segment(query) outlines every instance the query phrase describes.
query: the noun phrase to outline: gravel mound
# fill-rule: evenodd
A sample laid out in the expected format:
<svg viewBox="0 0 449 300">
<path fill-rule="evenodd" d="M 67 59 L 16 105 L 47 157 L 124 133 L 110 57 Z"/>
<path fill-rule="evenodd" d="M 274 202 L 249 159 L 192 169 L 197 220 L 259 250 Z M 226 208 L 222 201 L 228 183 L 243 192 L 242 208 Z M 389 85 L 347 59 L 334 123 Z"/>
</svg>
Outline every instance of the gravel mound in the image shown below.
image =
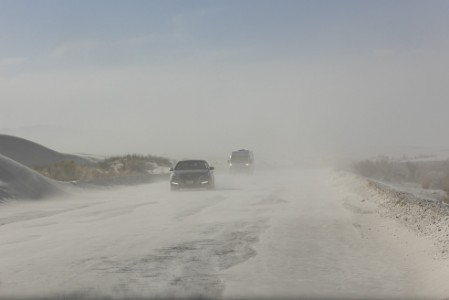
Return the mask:
<svg viewBox="0 0 449 300">
<path fill-rule="evenodd" d="M 444 201 L 440 200 L 426 198 L 415 194 L 397 190 L 390 186 L 377 182 L 368 180 L 368 188 L 371 192 L 371 196 L 375 196 L 380 206 L 382 215 L 398 220 L 401 223 L 421 235 L 433 239 L 440 252 L 439 256 L 445 258 L 449 258 L 449 206 Z"/>
</svg>

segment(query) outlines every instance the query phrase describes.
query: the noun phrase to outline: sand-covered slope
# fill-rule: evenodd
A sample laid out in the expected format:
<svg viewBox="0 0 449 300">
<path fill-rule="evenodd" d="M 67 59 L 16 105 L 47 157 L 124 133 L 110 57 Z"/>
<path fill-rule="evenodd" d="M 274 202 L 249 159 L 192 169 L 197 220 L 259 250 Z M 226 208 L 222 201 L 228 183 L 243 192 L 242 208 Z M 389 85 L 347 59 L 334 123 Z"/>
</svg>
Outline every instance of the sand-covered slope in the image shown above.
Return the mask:
<svg viewBox="0 0 449 300">
<path fill-rule="evenodd" d="M 2 155 L 0 155 L 0 199 L 7 199 L 5 198 L 13 199 L 17 198 L 24 199 L 37 199 L 49 196 L 57 193 L 61 191 L 58 183 L 48 179 L 31 169 L 13 160 Z"/>
<path fill-rule="evenodd" d="M 93 162 L 90 159 L 72 154 L 66 154 L 57 152 L 41 145 L 22 138 L 6 135 L 0 135 L 0 154 L 10 158 L 28 167 L 49 165 L 64 160 L 72 160 L 81 164 L 89 164 Z"/>
</svg>

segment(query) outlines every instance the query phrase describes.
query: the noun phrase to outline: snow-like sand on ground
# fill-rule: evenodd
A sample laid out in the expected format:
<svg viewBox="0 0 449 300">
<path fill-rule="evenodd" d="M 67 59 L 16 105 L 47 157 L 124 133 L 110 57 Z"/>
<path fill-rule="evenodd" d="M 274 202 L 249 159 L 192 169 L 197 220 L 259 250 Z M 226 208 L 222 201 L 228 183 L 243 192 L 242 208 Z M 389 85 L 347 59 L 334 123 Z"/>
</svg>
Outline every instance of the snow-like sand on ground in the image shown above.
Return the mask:
<svg viewBox="0 0 449 300">
<path fill-rule="evenodd" d="M 167 182 L 99 191 L 85 191 L 81 195 L 31 203 L 11 203 L 0 207 L 0 297 L 18 296 L 25 297 L 66 295 L 105 296 L 117 297 L 132 296 L 152 297 L 161 296 L 249 297 L 384 298 L 439 298 L 449 296 L 449 287 L 444 284 L 449 272 L 447 260 L 435 258 L 433 241 L 418 236 L 392 219 L 379 215 L 376 200 L 360 196 L 360 192 L 367 185 L 350 175 L 340 175 L 321 169 L 310 169 L 292 172 L 260 173 L 250 177 L 217 176 L 217 190 L 170 193 Z"/>
</svg>

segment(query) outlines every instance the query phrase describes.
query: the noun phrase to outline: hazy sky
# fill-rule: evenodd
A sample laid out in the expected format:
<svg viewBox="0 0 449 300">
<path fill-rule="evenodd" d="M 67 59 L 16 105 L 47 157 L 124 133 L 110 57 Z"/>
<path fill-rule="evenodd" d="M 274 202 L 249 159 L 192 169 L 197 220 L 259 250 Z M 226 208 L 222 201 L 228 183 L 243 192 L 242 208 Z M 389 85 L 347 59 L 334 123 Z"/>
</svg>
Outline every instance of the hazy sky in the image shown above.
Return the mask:
<svg viewBox="0 0 449 300">
<path fill-rule="evenodd" d="M 42 133 L 42 143 L 64 151 L 100 153 L 138 152 L 182 156 L 221 155 L 237 148 L 250 148 L 263 155 L 351 153 L 414 146 L 449 147 L 449 1 L 316 1 L 110 1 L 80 1 L 0 0 L 0 128 L 38 138 Z"/>
</svg>

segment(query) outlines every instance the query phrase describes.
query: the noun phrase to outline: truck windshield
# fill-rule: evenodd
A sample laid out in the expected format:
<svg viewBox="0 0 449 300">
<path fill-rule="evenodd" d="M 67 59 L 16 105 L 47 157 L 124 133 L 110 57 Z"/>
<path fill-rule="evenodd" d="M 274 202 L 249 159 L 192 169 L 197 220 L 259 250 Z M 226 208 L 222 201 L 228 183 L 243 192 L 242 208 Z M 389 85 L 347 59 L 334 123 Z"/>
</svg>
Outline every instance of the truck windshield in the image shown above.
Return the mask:
<svg viewBox="0 0 449 300">
<path fill-rule="evenodd" d="M 251 160 L 250 159 L 249 155 L 232 155 L 231 158 L 231 163 L 247 163 Z"/>
</svg>

